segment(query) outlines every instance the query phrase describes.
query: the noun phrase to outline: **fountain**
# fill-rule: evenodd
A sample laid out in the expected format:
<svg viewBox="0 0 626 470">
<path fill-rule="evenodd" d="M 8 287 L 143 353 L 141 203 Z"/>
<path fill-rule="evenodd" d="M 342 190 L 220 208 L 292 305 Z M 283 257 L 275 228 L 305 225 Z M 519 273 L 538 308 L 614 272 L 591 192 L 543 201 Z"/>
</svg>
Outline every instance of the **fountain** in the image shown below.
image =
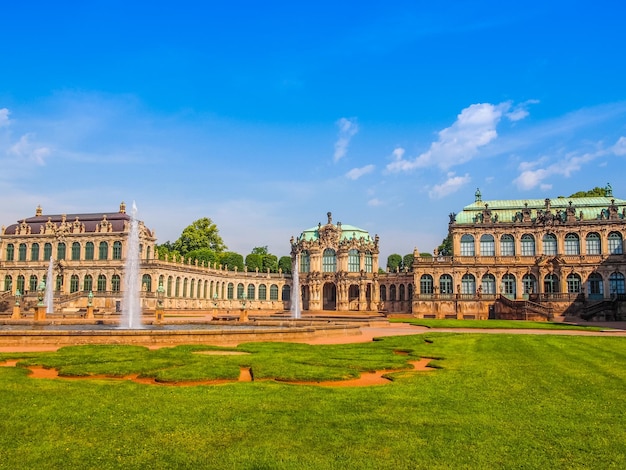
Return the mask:
<svg viewBox="0 0 626 470">
<path fill-rule="evenodd" d="M 44 303 L 46 306 L 46 313 L 50 314 L 54 313 L 54 306 L 53 291 L 54 287 L 53 276 L 53 257 L 50 257 L 49 263 L 46 280 L 46 286 L 44 298 Z"/>
<path fill-rule="evenodd" d="M 298 254 L 296 254 L 294 263 L 292 269 L 292 287 L 291 314 L 292 318 L 297 319 L 301 319 L 300 293 L 299 278 L 299 271 Z"/>
<path fill-rule="evenodd" d="M 132 329 L 141 328 L 140 279 L 139 226 L 136 216 L 137 208 L 134 201 L 133 203 L 130 221 L 130 229 L 127 242 L 127 254 L 124 275 L 124 292 L 122 304 L 122 315 L 120 323 L 120 328 Z"/>
</svg>

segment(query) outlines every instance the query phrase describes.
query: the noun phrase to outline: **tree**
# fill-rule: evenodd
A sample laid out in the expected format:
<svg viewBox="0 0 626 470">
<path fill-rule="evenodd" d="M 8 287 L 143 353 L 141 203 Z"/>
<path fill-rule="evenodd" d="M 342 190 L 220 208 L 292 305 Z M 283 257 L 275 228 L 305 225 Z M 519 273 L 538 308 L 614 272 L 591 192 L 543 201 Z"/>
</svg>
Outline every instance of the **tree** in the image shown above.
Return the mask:
<svg viewBox="0 0 626 470">
<path fill-rule="evenodd" d="M 191 251 L 206 248 L 210 249 L 217 253 L 221 253 L 227 248 L 219 234 L 217 226 L 212 222 L 210 218 L 205 217 L 197 220 L 183 230 L 180 237 L 173 244 L 173 248 L 179 252 L 184 256 Z"/>
<path fill-rule="evenodd" d="M 388 256 L 387 263 L 387 267 L 389 271 L 394 272 L 398 270 L 401 267 L 402 263 L 402 256 L 398 254 L 392 254 Z"/>
<path fill-rule="evenodd" d="M 414 258 L 413 252 L 404 256 L 403 259 L 402 265 L 404 269 L 412 270 L 413 266 Z"/>
<path fill-rule="evenodd" d="M 201 265 L 204 261 L 206 267 L 219 262 L 219 255 L 214 251 L 208 248 L 203 248 L 187 252 L 186 258 L 192 259 L 197 259 Z"/>
<path fill-rule="evenodd" d="M 281 269 L 283 273 L 287 274 L 291 274 L 292 272 L 292 261 L 290 256 L 283 256 L 279 258 L 278 265 L 280 271 Z"/>
<path fill-rule="evenodd" d="M 224 252 L 219 255 L 219 263 L 224 266 L 227 266 L 227 270 L 234 271 L 236 266 L 238 271 L 244 271 L 244 259 L 242 255 L 234 252 Z"/>
<path fill-rule="evenodd" d="M 249 272 L 263 271 L 263 256 L 259 254 L 253 252 L 253 253 L 247 255 L 245 259 L 245 264 Z"/>
<path fill-rule="evenodd" d="M 448 234 L 449 235 L 445 238 L 444 238 L 442 242 L 437 249 L 438 253 L 443 256 L 452 256 L 453 254 L 452 239 L 450 235 Z"/>
<path fill-rule="evenodd" d="M 605 197 L 605 188 L 595 187 L 593 189 L 586 191 L 579 191 L 569 196 L 569 198 L 592 197 Z"/>
<path fill-rule="evenodd" d="M 264 271 L 268 271 L 274 273 L 278 272 L 278 260 L 277 256 L 270 254 L 269 254 L 264 257 L 263 258 L 263 269 Z"/>
<path fill-rule="evenodd" d="M 269 254 L 268 250 L 268 246 L 264 246 L 262 247 L 256 247 L 252 249 L 251 254 L 259 255 L 264 256 Z"/>
</svg>

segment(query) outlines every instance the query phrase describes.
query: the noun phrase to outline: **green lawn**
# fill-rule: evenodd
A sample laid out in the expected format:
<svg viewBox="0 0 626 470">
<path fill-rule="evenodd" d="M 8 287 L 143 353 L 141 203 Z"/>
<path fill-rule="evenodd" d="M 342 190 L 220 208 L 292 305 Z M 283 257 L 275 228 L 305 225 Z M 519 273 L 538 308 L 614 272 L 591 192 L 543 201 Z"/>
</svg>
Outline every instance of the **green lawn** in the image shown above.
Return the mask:
<svg viewBox="0 0 626 470">
<path fill-rule="evenodd" d="M 396 323 L 410 323 L 414 325 L 432 328 L 467 328 L 490 329 L 539 329 L 562 330 L 578 330 L 597 331 L 606 330 L 606 327 L 591 325 L 578 325 L 559 322 L 546 322 L 514 320 L 468 320 L 446 319 L 419 319 L 393 318 L 388 321 Z"/>
<path fill-rule="evenodd" d="M 31 379 L 24 367 L 0 367 L 0 468 L 251 468 L 321 469 L 368 468 L 626 468 L 626 339 L 615 337 L 585 337 L 533 335 L 430 333 L 423 335 L 385 338 L 368 344 L 314 346 L 278 343 L 249 343 L 236 348 L 248 355 L 224 356 L 194 354 L 205 347 L 180 347 L 153 351 L 131 346 L 89 346 L 64 348 L 55 353 L 0 354 L 0 360 L 20 356 L 27 363 L 58 367 L 64 375 L 81 376 L 95 374 L 123 375 L 133 372 L 165 381 L 238 376 L 239 366 L 252 367 L 256 382 L 208 386 L 179 387 L 146 385 L 115 379 Z M 330 388 L 300 385 L 259 379 L 306 380 L 355 377 L 360 371 L 403 367 L 407 361 L 423 356 L 434 358 L 435 372 L 393 372 L 393 382 L 385 386 Z"/>
</svg>

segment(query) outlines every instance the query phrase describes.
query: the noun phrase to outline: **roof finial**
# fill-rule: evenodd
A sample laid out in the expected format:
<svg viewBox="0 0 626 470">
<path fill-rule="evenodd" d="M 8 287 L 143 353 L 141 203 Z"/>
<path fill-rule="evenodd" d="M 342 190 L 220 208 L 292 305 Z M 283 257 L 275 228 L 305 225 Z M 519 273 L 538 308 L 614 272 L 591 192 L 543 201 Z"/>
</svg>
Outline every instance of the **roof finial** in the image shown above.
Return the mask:
<svg viewBox="0 0 626 470">
<path fill-rule="evenodd" d="M 40 205 L 38 205 L 36 209 L 36 216 L 41 216 L 42 214 L 42 209 Z"/>
<path fill-rule="evenodd" d="M 122 201 L 120 205 L 119 212 L 123 214 L 127 213 L 126 212 L 126 206 L 124 202 Z"/>
<path fill-rule="evenodd" d="M 329 225 L 332 224 L 332 214 L 333 213 L 329 212 L 327 214 L 328 219 L 328 223 Z"/>
<path fill-rule="evenodd" d="M 482 198 L 481 193 L 479 189 L 478 187 L 475 193 L 475 202 L 482 202 Z"/>
<path fill-rule="evenodd" d="M 607 185 L 604 189 L 605 195 L 605 197 L 611 197 L 613 196 L 612 192 L 612 188 L 610 184 L 611 183 L 607 183 Z"/>
</svg>

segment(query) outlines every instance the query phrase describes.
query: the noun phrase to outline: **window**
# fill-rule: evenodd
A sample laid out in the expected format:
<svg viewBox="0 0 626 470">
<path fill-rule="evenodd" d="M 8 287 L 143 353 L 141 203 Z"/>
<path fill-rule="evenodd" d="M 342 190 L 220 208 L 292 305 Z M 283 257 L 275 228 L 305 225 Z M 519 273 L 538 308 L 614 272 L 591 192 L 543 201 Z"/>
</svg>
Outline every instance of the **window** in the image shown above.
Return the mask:
<svg viewBox="0 0 626 470">
<path fill-rule="evenodd" d="M 516 280 L 515 276 L 509 273 L 504 275 L 502 279 L 502 293 L 507 296 L 511 296 L 511 297 L 515 298 L 516 292 L 516 288 L 515 286 Z"/>
<path fill-rule="evenodd" d="M 492 274 L 485 274 L 482 278 L 481 286 L 482 288 L 482 293 L 484 294 L 488 294 L 492 295 L 495 294 L 495 276 Z"/>
<path fill-rule="evenodd" d="M 120 292 L 120 276 L 116 274 L 112 276 L 111 284 L 113 293 L 114 292 Z"/>
<path fill-rule="evenodd" d="M 370 273 L 374 272 L 373 271 L 373 258 L 371 253 L 370 252 L 366 252 L 365 257 L 365 272 Z"/>
<path fill-rule="evenodd" d="M 601 255 L 601 241 L 600 237 L 598 233 L 589 233 L 586 237 L 586 255 Z"/>
<path fill-rule="evenodd" d="M 244 286 L 242 283 L 238 283 L 237 288 L 237 299 L 241 300 L 242 299 L 244 298 Z"/>
<path fill-rule="evenodd" d="M 472 235 L 466 234 L 461 237 L 461 256 L 475 256 L 474 238 Z"/>
<path fill-rule="evenodd" d="M 461 284 L 461 294 L 475 294 L 476 290 L 476 286 L 475 277 L 471 274 L 467 273 L 462 277 Z"/>
<path fill-rule="evenodd" d="M 602 276 L 598 273 L 591 273 L 588 278 L 588 293 L 590 298 L 603 298 L 604 293 L 603 290 L 603 280 Z"/>
<path fill-rule="evenodd" d="M 6 260 L 9 261 L 13 261 L 14 259 L 14 246 L 13 244 L 9 244 L 7 245 L 6 254 Z"/>
<path fill-rule="evenodd" d="M 65 260 L 66 254 L 66 247 L 65 243 L 61 242 L 57 245 L 57 260 Z"/>
<path fill-rule="evenodd" d="M 348 271 L 351 272 L 359 272 L 360 270 L 360 256 L 359 252 L 355 249 L 350 249 L 348 253 Z"/>
<path fill-rule="evenodd" d="M 78 275 L 75 275 L 75 274 L 71 276 L 70 281 L 70 293 L 78 292 L 79 290 L 79 280 Z"/>
<path fill-rule="evenodd" d="M 88 242 L 86 243 L 85 252 L 85 259 L 88 260 L 93 260 L 94 258 L 94 246 L 93 242 Z"/>
<path fill-rule="evenodd" d="M 166 292 L 167 297 L 172 297 L 172 292 L 173 280 L 172 276 L 168 276 Z"/>
<path fill-rule="evenodd" d="M 56 282 L 55 289 L 57 291 L 61 291 L 63 284 L 63 276 L 62 274 L 58 274 L 56 278 Z"/>
<path fill-rule="evenodd" d="M 433 292 L 433 279 L 431 275 L 425 274 L 421 276 L 420 281 L 420 294 L 432 294 Z"/>
<path fill-rule="evenodd" d="M 274 284 L 273 283 L 270 287 L 270 300 L 278 300 L 278 286 Z"/>
<path fill-rule="evenodd" d="M 228 283 L 227 292 L 227 299 L 232 300 L 234 297 L 234 284 L 232 283 Z"/>
<path fill-rule="evenodd" d="M 307 273 L 310 272 L 310 256 L 308 251 L 302 251 L 300 255 L 300 267 L 299 271 L 303 273 Z"/>
<path fill-rule="evenodd" d="M 622 236 L 619 232 L 611 232 L 608 237 L 608 242 L 609 254 L 623 254 Z"/>
<path fill-rule="evenodd" d="M 5 278 L 4 286 L 4 290 L 9 292 L 12 291 L 12 276 L 8 275 L 6 275 Z"/>
<path fill-rule="evenodd" d="M 572 233 L 568 233 L 565 237 L 565 255 L 580 255 L 580 246 L 579 239 L 578 235 Z"/>
<path fill-rule="evenodd" d="M 251 300 L 254 300 L 255 298 L 255 288 L 254 284 L 249 284 L 247 290 L 247 298 Z"/>
<path fill-rule="evenodd" d="M 508 234 L 504 234 L 501 238 L 500 243 L 500 252 L 501 256 L 515 256 L 515 246 L 514 237 Z"/>
<path fill-rule="evenodd" d="M 257 299 L 262 300 L 266 300 L 267 298 L 267 288 L 265 284 L 262 284 L 260 285 L 259 286 L 258 292 L 259 298 Z"/>
<path fill-rule="evenodd" d="M 93 289 L 93 279 L 91 275 L 86 275 L 84 278 L 84 280 L 83 291 L 88 292 L 92 291 Z"/>
<path fill-rule="evenodd" d="M 495 256 L 495 244 L 493 235 L 489 234 L 483 234 L 480 239 L 480 254 L 483 256 Z"/>
<path fill-rule="evenodd" d="M 39 244 L 37 243 L 33 243 L 31 246 L 31 261 L 38 261 L 39 259 L 39 251 L 40 253 Z"/>
<path fill-rule="evenodd" d="M 50 243 L 45 243 L 44 246 L 44 260 L 50 260 L 50 259 L 52 256 L 52 244 Z"/>
<path fill-rule="evenodd" d="M 195 279 L 191 279 L 190 288 L 190 298 L 193 298 L 195 294 Z"/>
<path fill-rule="evenodd" d="M 21 243 L 19 246 L 19 261 L 26 261 L 26 258 L 27 248 L 25 243 Z"/>
<path fill-rule="evenodd" d="M 559 293 L 559 279 L 557 275 L 553 274 L 547 274 L 544 279 L 544 292 L 549 294 L 552 293 Z"/>
<path fill-rule="evenodd" d="M 100 242 L 99 247 L 99 260 L 106 260 L 108 257 L 108 243 L 103 241 L 104 242 Z"/>
<path fill-rule="evenodd" d="M 97 291 L 100 292 L 105 292 L 106 290 L 106 277 L 104 274 L 100 274 L 98 277 L 97 284 Z"/>
<path fill-rule="evenodd" d="M 23 275 L 18 275 L 17 280 L 17 290 L 18 290 L 22 293 L 26 292 L 25 291 L 25 279 Z"/>
<path fill-rule="evenodd" d="M 147 292 L 152 292 L 152 286 L 151 284 L 152 280 L 151 275 L 145 273 L 142 277 L 142 289 L 143 289 Z"/>
<path fill-rule="evenodd" d="M 566 279 L 567 285 L 567 292 L 570 293 L 580 293 L 581 291 L 581 279 L 579 275 L 574 273 L 570 273 L 567 277 Z"/>
<path fill-rule="evenodd" d="M 624 274 L 617 272 L 610 274 L 609 281 L 610 291 L 611 295 L 618 294 L 625 294 Z"/>
<path fill-rule="evenodd" d="M 386 301 L 387 299 L 387 295 L 386 287 L 387 286 L 383 285 L 381 286 L 380 287 L 380 297 L 381 301 Z"/>
<path fill-rule="evenodd" d="M 404 301 L 405 299 L 405 285 L 403 284 L 402 283 L 399 287 L 399 299 L 400 301 Z"/>
<path fill-rule="evenodd" d="M 284 301 L 289 301 L 291 297 L 291 290 L 289 285 L 284 285 L 282 289 L 282 295 L 281 299 Z"/>
<path fill-rule="evenodd" d="M 113 245 L 113 259 L 116 260 L 121 260 L 122 258 L 122 243 L 119 241 L 115 241 Z"/>
<path fill-rule="evenodd" d="M 395 285 L 391 285 L 389 288 L 389 300 L 392 301 L 393 301 L 397 300 L 396 291 L 396 287 Z"/>
<path fill-rule="evenodd" d="M 522 256 L 535 256 L 536 251 L 535 250 L 535 240 L 533 236 L 529 234 L 524 234 L 521 238 L 521 252 Z"/>
<path fill-rule="evenodd" d="M 335 250 L 328 248 L 323 251 L 323 272 L 336 272 L 336 255 Z"/>
<path fill-rule="evenodd" d="M 183 282 L 182 295 L 183 298 L 187 297 L 188 291 L 188 278 L 184 278 Z"/>
<path fill-rule="evenodd" d="M 543 255 L 557 255 L 557 242 L 555 234 L 545 234 L 543 238 Z"/>
<path fill-rule="evenodd" d="M 80 260 L 80 244 L 77 242 L 73 242 L 71 252 L 71 260 L 76 261 Z"/>
<path fill-rule="evenodd" d="M 38 280 L 36 275 L 31 275 L 29 279 L 29 290 L 34 292 L 37 291 L 38 284 Z"/>
<path fill-rule="evenodd" d="M 453 280 L 451 275 L 447 274 L 444 274 L 440 276 L 439 281 L 440 293 L 443 294 L 453 294 L 454 291 L 453 286 Z"/>
</svg>

